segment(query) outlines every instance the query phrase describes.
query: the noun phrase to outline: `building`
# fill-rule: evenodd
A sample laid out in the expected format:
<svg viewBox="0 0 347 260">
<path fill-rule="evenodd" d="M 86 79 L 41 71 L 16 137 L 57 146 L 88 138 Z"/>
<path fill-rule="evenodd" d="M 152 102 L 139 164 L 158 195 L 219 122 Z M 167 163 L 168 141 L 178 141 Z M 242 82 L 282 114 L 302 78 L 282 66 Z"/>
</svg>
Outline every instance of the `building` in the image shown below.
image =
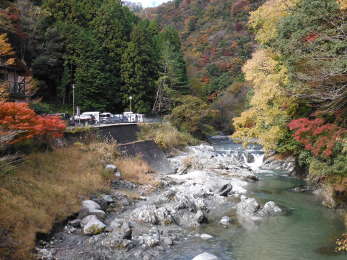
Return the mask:
<svg viewBox="0 0 347 260">
<path fill-rule="evenodd" d="M 21 61 L 16 60 L 15 64 L 9 64 L 5 61 L 0 59 L 0 82 L 7 90 L 7 94 L 9 95 L 5 98 L 11 101 L 27 101 L 30 96 L 28 92 L 27 85 L 27 78 L 30 76 L 25 65 Z"/>
</svg>

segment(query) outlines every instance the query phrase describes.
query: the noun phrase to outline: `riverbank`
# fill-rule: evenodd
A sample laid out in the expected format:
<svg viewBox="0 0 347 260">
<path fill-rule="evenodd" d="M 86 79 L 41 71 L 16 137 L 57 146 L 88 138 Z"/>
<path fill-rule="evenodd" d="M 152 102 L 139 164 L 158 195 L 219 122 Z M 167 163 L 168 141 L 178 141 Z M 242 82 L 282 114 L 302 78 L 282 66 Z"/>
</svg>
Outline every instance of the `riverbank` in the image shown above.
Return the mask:
<svg viewBox="0 0 347 260">
<path fill-rule="evenodd" d="M 40 243 L 39 253 L 42 259 L 73 259 L 100 259 L 162 259 L 165 255 L 176 252 L 174 259 L 192 259 L 174 251 L 189 241 L 198 239 L 202 244 L 215 237 L 203 232 L 206 226 L 213 226 L 223 230 L 227 229 L 234 230 L 237 225 L 245 229 L 255 227 L 269 218 L 275 218 L 286 214 L 286 210 L 281 208 L 272 201 L 258 201 L 247 194 L 247 187 L 259 179 L 252 170 L 252 163 L 244 163 L 242 154 L 220 154 L 212 146 L 201 145 L 189 148 L 170 160 L 175 169 L 171 174 L 161 174 L 155 175 L 158 181 L 157 191 L 151 193 L 142 185 L 135 185 L 120 179 L 113 182 L 113 190 L 108 194 L 109 202 L 105 204 L 102 197 L 92 198 L 107 215 L 98 217 L 102 227 L 95 235 L 85 234 L 86 222 L 78 217 L 65 226 L 64 230 L 57 232 L 52 240 Z M 119 190 L 135 193 L 139 196 L 132 197 L 124 193 L 120 194 Z M 218 259 L 227 259 L 224 254 L 220 254 Z"/>
</svg>

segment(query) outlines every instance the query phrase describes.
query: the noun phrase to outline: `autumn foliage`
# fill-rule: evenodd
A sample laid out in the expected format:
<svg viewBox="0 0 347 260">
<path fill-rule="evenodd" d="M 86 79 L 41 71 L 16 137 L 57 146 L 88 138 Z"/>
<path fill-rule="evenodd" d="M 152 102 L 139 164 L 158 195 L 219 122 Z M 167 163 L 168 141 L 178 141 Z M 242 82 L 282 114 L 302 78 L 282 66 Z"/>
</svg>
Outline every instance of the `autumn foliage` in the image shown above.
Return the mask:
<svg viewBox="0 0 347 260">
<path fill-rule="evenodd" d="M 55 116 L 41 116 L 37 114 L 25 103 L 3 102 L 0 105 L 0 136 L 8 135 L 15 133 L 15 137 L 8 142 L 12 144 L 28 139 L 31 139 L 35 137 L 42 137 L 46 136 L 56 138 L 61 137 L 65 128 L 65 124 L 62 120 Z"/>
<path fill-rule="evenodd" d="M 346 129 L 340 127 L 335 124 L 325 123 L 323 119 L 317 118 L 312 120 L 305 118 L 302 118 L 291 121 L 288 126 L 290 129 L 295 131 L 293 135 L 296 140 L 304 145 L 306 150 L 310 151 L 316 156 L 329 157 L 333 155 L 333 150 L 338 142 L 347 133 Z"/>
</svg>

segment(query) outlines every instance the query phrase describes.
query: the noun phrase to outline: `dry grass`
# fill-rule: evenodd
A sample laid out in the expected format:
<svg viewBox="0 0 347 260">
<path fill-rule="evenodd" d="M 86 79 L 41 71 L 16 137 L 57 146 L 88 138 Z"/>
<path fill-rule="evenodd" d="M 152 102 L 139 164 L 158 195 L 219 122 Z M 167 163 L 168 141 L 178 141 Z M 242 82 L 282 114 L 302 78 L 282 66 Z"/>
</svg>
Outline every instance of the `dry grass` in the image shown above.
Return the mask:
<svg viewBox="0 0 347 260">
<path fill-rule="evenodd" d="M 141 184 L 147 184 L 155 186 L 158 185 L 158 181 L 156 179 L 153 175 L 153 172 L 150 166 L 144 161 L 139 157 L 132 158 L 130 157 L 124 157 L 126 158 L 121 158 L 116 161 L 116 164 L 119 169 L 121 173 L 123 178 L 134 183 Z"/>
<path fill-rule="evenodd" d="M 141 125 L 140 130 L 138 134 L 138 139 L 143 140 L 152 140 L 163 149 L 167 151 L 173 148 L 181 148 L 188 145 L 195 145 L 199 142 L 188 133 L 184 133 L 179 131 L 169 123 L 162 123 L 160 124 L 145 124 Z"/>
<path fill-rule="evenodd" d="M 70 147 L 58 149 L 52 152 L 33 154 L 29 155 L 22 166 L 15 170 L 15 174 L 0 175 L 0 259 L 30 259 L 32 250 L 35 244 L 36 232 L 49 232 L 55 222 L 61 221 L 79 210 L 81 200 L 89 194 L 100 190 L 107 189 L 111 177 L 104 170 L 104 163 L 112 161 L 115 149 L 114 145 L 106 144 L 92 144 L 86 145 L 78 144 Z"/>
</svg>

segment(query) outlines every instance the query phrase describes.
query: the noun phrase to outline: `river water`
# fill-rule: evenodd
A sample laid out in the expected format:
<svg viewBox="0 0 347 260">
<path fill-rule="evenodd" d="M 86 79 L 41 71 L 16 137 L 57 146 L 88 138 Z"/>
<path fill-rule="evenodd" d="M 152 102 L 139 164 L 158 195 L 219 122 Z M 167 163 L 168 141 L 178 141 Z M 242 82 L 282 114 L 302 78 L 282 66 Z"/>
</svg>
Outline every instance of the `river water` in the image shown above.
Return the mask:
<svg viewBox="0 0 347 260">
<path fill-rule="evenodd" d="M 213 235 L 212 239 L 204 241 L 197 237 L 188 238 L 186 242 L 176 247 L 174 251 L 162 259 L 190 260 L 199 253 L 206 252 L 214 254 L 223 260 L 331 260 L 338 260 L 347 259 L 347 255 L 334 255 L 335 239 L 344 231 L 344 225 L 335 212 L 322 206 L 318 198 L 309 193 L 296 193 L 289 190 L 305 183 L 301 180 L 287 176 L 283 173 L 267 171 L 258 171 L 259 181 L 249 185 L 247 196 L 256 198 L 260 203 L 272 200 L 287 212 L 283 216 L 271 217 L 257 225 L 242 226 L 235 221 L 230 227 L 225 228 L 219 224 L 212 224 L 201 227 L 198 232 Z M 222 153 L 234 153 L 243 151 L 242 146 L 220 139 L 222 140 L 214 140 L 213 144 L 216 150 Z M 252 147 L 247 151 L 257 155 L 258 163 L 263 154 L 258 147 Z M 232 217 L 235 215 L 235 209 L 226 209 L 226 214 Z"/>
</svg>

